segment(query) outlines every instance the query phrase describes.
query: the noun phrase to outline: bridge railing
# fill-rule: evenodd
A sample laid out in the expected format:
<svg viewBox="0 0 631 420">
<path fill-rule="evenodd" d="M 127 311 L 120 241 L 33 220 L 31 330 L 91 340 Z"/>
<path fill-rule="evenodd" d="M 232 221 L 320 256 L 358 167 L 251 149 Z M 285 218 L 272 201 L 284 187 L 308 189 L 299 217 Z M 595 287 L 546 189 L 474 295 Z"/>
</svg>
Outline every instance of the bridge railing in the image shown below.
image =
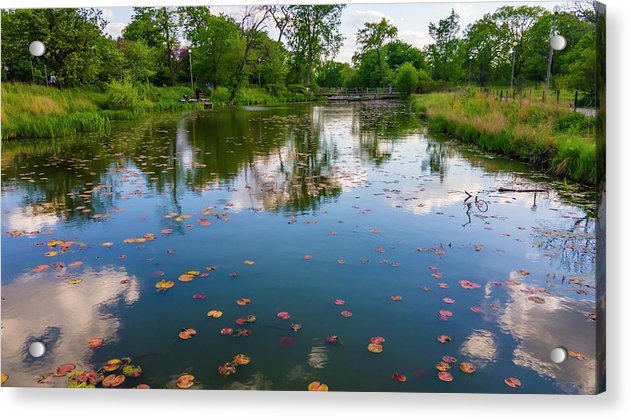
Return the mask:
<svg viewBox="0 0 631 420">
<path fill-rule="evenodd" d="M 386 94 L 399 95 L 399 92 L 395 91 L 393 87 L 386 87 L 384 88 L 331 88 L 321 89 L 314 91 L 315 95 L 323 96 L 344 95 L 384 95 Z"/>
</svg>

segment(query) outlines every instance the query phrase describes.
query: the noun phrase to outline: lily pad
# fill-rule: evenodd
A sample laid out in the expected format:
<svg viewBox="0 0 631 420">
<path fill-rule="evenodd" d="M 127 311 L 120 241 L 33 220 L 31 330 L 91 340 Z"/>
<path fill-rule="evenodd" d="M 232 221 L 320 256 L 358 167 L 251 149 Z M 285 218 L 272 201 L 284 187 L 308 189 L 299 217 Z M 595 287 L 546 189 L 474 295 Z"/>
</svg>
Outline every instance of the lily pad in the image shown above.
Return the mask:
<svg viewBox="0 0 631 420">
<path fill-rule="evenodd" d="M 394 373 L 393 373 L 391 377 L 396 380 L 402 383 L 406 382 L 407 380 L 407 379 L 406 375 L 396 372 Z"/>
<path fill-rule="evenodd" d="M 251 358 L 244 354 L 237 354 L 233 359 L 233 363 L 239 366 L 246 365 L 250 363 L 251 362 Z"/>
<path fill-rule="evenodd" d="M 506 385 L 512 388 L 520 388 L 522 385 L 521 381 L 519 379 L 512 377 L 508 377 L 510 378 L 506 378 L 504 381 Z"/>
<path fill-rule="evenodd" d="M 232 363 L 227 363 L 220 365 L 218 368 L 218 373 L 224 376 L 228 376 L 233 374 L 236 373 L 236 366 Z"/>
<path fill-rule="evenodd" d="M 155 284 L 156 289 L 159 291 L 165 291 L 173 287 L 174 285 L 174 281 L 170 280 L 166 281 L 168 280 L 163 279 Z"/>
<path fill-rule="evenodd" d="M 195 379 L 194 375 L 186 374 L 181 376 L 177 379 L 176 386 L 181 389 L 187 389 L 191 388 L 194 384 L 194 379 Z"/>
<path fill-rule="evenodd" d="M 451 365 L 448 363 L 444 361 L 439 361 L 441 362 L 436 363 L 435 367 L 437 370 L 442 372 L 447 371 L 450 369 L 451 369 Z"/>
<path fill-rule="evenodd" d="M 308 386 L 308 390 L 311 391 L 327 391 L 329 390 L 328 385 L 321 383 L 317 381 L 312 381 Z"/>
<path fill-rule="evenodd" d="M 277 315 L 278 318 L 285 320 L 290 318 L 292 316 L 287 312 L 279 312 Z"/>
<path fill-rule="evenodd" d="M 103 345 L 104 342 L 103 338 L 93 338 L 95 339 L 90 339 L 88 342 L 88 346 L 90 349 L 94 349 L 99 347 Z"/>
<path fill-rule="evenodd" d="M 125 376 L 123 375 L 116 375 L 112 374 L 105 377 L 102 382 L 102 385 L 107 388 L 108 387 L 117 387 L 122 384 L 125 380 Z"/>
<path fill-rule="evenodd" d="M 197 334 L 197 331 L 195 329 L 191 328 L 184 328 L 180 331 L 179 336 L 180 339 L 186 340 L 190 339 Z"/>
<path fill-rule="evenodd" d="M 381 344 L 374 343 L 370 343 L 367 347 L 370 352 L 375 353 L 381 353 L 383 350 L 383 348 Z"/>
<path fill-rule="evenodd" d="M 69 364 L 63 364 L 57 367 L 56 371 L 54 376 L 60 377 L 65 376 L 69 373 L 75 370 L 76 366 L 73 364 L 67 363 Z"/>
<path fill-rule="evenodd" d="M 460 363 L 460 370 L 465 373 L 472 373 L 476 372 L 476 368 L 475 367 L 472 363 L 467 362 L 464 362 Z"/>
<path fill-rule="evenodd" d="M 208 318 L 209 317 L 214 318 L 220 318 L 223 314 L 223 312 L 219 310 L 212 310 L 207 313 Z"/>
<path fill-rule="evenodd" d="M 449 382 L 453 381 L 453 377 L 450 372 L 444 371 L 442 371 L 438 373 L 438 378 L 443 381 L 448 382 Z"/>
</svg>

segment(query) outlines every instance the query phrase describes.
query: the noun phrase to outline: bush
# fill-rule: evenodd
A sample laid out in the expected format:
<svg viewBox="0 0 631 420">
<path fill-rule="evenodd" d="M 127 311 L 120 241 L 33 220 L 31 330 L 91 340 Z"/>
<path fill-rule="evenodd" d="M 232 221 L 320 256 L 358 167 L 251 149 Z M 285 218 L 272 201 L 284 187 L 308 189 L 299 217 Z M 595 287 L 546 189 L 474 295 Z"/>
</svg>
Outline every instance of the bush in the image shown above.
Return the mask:
<svg viewBox="0 0 631 420">
<path fill-rule="evenodd" d="M 474 143 L 485 150 L 512 156 L 524 161 L 542 166 L 557 175 L 576 181 L 591 184 L 596 183 L 596 150 L 593 136 L 594 118 L 571 112 L 566 108 L 545 104 L 532 105 L 515 102 L 500 102 L 477 91 L 469 89 L 464 93 L 441 93 L 414 95 L 411 100 L 411 108 L 427 117 L 430 130 L 451 134 L 464 141 Z"/>
<path fill-rule="evenodd" d="M 134 86 L 134 84 L 128 79 L 121 81 L 113 81 L 108 84 L 108 96 L 107 107 L 111 109 L 120 109 L 134 111 L 138 110 L 143 107 L 144 98 L 141 94 L 140 90 Z"/>
<path fill-rule="evenodd" d="M 410 63 L 403 63 L 399 68 L 396 75 L 396 79 L 395 84 L 397 91 L 401 93 L 405 96 L 408 96 L 416 91 L 417 86 L 419 82 L 419 77 L 417 69 Z"/>
<path fill-rule="evenodd" d="M 581 113 L 569 113 L 562 116 L 555 122 L 553 127 L 556 132 L 566 133 L 587 134 L 594 133 L 595 117 L 589 117 Z"/>
</svg>

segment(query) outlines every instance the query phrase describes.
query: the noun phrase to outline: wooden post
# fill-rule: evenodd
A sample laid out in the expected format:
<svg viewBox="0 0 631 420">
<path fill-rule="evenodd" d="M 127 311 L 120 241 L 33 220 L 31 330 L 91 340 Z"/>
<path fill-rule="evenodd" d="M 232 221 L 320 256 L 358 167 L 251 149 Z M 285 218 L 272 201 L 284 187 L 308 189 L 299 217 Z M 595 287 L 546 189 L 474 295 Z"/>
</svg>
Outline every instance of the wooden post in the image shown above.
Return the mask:
<svg viewBox="0 0 631 420">
<path fill-rule="evenodd" d="M 558 106 L 560 99 L 560 90 L 557 90 L 556 94 L 557 104 Z"/>
<path fill-rule="evenodd" d="M 502 102 L 503 98 L 503 90 L 504 89 L 500 90 L 500 102 Z"/>
<path fill-rule="evenodd" d="M 574 111 L 575 113 L 577 109 L 578 97 L 578 92 L 576 89 L 574 99 Z"/>
</svg>

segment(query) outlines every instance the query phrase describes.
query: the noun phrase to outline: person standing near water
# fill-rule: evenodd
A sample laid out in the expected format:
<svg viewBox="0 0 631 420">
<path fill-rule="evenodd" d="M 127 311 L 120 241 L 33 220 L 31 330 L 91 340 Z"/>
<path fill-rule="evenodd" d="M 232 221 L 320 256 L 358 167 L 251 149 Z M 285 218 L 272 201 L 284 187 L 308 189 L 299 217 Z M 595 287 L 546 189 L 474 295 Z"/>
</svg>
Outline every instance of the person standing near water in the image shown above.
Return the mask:
<svg viewBox="0 0 631 420">
<path fill-rule="evenodd" d="M 56 85 L 56 76 L 53 74 L 52 73 L 49 77 L 49 85 L 53 87 Z"/>
</svg>

